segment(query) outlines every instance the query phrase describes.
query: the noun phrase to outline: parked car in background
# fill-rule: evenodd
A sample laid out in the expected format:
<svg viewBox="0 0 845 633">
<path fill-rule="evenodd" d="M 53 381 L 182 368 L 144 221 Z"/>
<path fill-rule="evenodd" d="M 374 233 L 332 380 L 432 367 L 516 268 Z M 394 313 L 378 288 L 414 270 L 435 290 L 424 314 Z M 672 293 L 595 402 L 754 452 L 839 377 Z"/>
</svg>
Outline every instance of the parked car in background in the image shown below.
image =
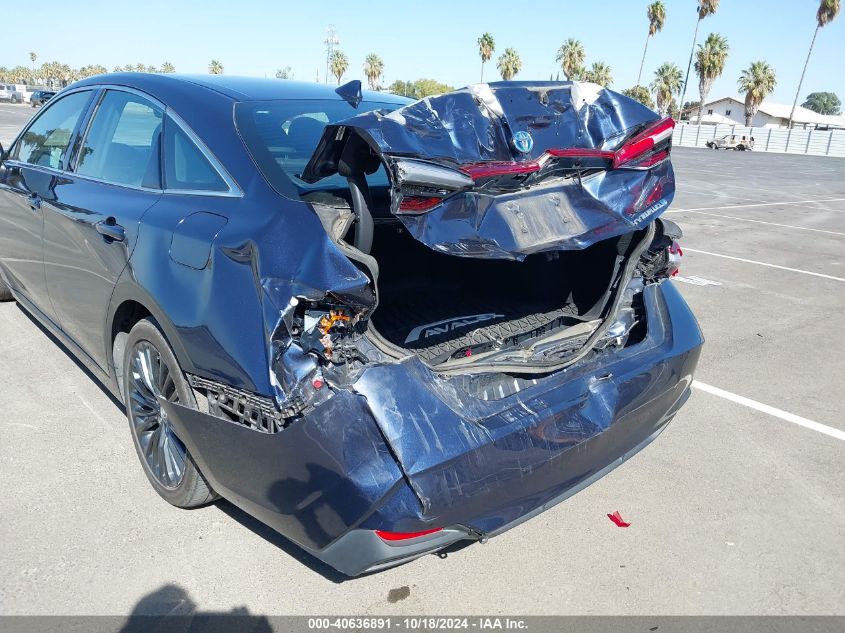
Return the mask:
<svg viewBox="0 0 845 633">
<path fill-rule="evenodd" d="M 15 84 L 15 91 L 17 99 L 15 103 L 29 103 L 31 96 L 32 92 L 31 87 L 25 84 Z"/>
<path fill-rule="evenodd" d="M 31 92 L 30 87 L 24 84 L 10 84 L 4 83 L 0 85 L 0 101 L 5 101 L 17 104 L 27 103 L 30 102 Z"/>
<path fill-rule="evenodd" d="M 43 106 L 47 101 L 53 97 L 56 93 L 52 91 L 42 90 L 38 90 L 33 92 L 30 98 L 30 103 L 32 107 Z"/>
<path fill-rule="evenodd" d="M 215 75 L 189 76 L 126 73 L 87 78 L 51 98 L 0 158 L 0 298 L 13 298 L 49 330 L 125 405 L 129 428 L 143 472 L 161 497 L 179 507 L 195 507 L 223 496 L 347 575 L 382 569 L 464 541 L 483 541 L 531 518 L 599 479 L 647 445 L 667 426 L 688 398 L 703 339 L 693 314 L 669 278 L 678 271 L 680 229 L 660 216 L 672 202 L 676 186 L 670 158 L 674 121 L 621 94 L 584 82 L 511 82 L 479 84 L 416 102 L 383 92 L 363 92 L 359 80 L 340 86 Z"/>
<path fill-rule="evenodd" d="M 716 149 L 731 149 L 741 151 L 752 150 L 754 146 L 754 137 L 743 135 L 726 135 L 720 138 L 707 141 L 705 145 L 709 148 Z"/>
<path fill-rule="evenodd" d="M 24 100 L 24 94 L 17 89 L 16 85 L 12 84 L 0 83 L 0 101 L 4 101 L 14 103 L 22 103 Z"/>
</svg>

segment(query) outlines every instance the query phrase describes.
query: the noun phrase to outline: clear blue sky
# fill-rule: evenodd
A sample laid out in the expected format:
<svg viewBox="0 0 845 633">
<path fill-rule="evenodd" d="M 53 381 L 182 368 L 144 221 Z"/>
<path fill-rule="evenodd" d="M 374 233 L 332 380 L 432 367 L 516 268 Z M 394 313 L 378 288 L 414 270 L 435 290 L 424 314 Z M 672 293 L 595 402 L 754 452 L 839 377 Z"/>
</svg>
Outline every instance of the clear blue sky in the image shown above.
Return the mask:
<svg viewBox="0 0 845 633">
<path fill-rule="evenodd" d="M 611 65 L 616 90 L 635 84 L 647 28 L 646 0 L 536 1 L 411 0 L 407 2 L 238 0 L 230 2 L 183 0 L 146 0 L 130 3 L 102 0 L 75 1 L 41 0 L 34 2 L 13 2 L 5 10 L 0 66 L 29 65 L 28 52 L 34 49 L 40 62 L 57 60 L 75 67 L 95 63 L 106 65 L 174 63 L 178 72 L 206 72 L 210 59 L 220 59 L 227 73 L 273 77 L 277 68 L 291 65 L 296 79 L 313 81 L 318 68 L 322 81 L 325 68 L 324 39 L 328 23 L 335 24 L 341 48 L 351 60 L 347 78 L 363 78 L 362 65 L 367 52 L 376 52 L 385 60 L 385 81 L 431 77 L 458 87 L 480 79 L 476 38 L 486 30 L 494 35 L 498 55 L 506 46 L 518 49 L 524 66 L 517 79 L 545 80 L 558 71 L 554 52 L 570 36 L 581 40 L 587 50 L 587 64 L 599 60 Z M 752 60 L 765 59 L 775 68 L 779 82 L 771 100 L 791 103 L 814 27 L 818 0 L 722 0 L 718 13 L 702 21 L 699 42 L 713 31 L 726 35 L 732 47 L 725 72 L 712 89 L 710 98 L 736 94 L 736 77 Z M 835 91 L 845 101 L 845 14 L 820 31 L 802 90 L 802 98 L 811 91 Z M 667 26 L 649 44 L 643 84 L 661 62 L 671 61 L 686 69 L 696 17 L 696 0 L 667 0 Z M 486 79 L 498 78 L 494 63 L 487 63 Z M 687 99 L 697 99 L 697 82 L 691 81 Z"/>
</svg>

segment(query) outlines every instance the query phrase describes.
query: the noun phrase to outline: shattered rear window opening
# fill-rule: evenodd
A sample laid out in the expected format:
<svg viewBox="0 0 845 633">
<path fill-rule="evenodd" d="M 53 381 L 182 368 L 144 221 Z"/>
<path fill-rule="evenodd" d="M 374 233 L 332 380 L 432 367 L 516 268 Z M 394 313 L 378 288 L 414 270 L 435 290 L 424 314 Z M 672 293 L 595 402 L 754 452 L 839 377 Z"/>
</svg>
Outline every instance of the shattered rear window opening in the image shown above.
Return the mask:
<svg viewBox="0 0 845 633">
<path fill-rule="evenodd" d="M 398 104 L 362 101 L 357 108 L 342 100 L 278 100 L 274 101 L 250 101 L 237 103 L 235 107 L 235 123 L 247 149 L 263 176 L 278 193 L 296 200 L 300 195 L 317 190 L 343 190 L 347 188 L 346 179 L 338 175 L 323 180 L 318 184 L 310 184 L 301 180 L 300 176 L 316 148 L 326 125 L 372 110 L 392 111 Z M 371 187 L 387 187 L 388 181 L 382 168 L 369 176 L 368 181 Z"/>
</svg>

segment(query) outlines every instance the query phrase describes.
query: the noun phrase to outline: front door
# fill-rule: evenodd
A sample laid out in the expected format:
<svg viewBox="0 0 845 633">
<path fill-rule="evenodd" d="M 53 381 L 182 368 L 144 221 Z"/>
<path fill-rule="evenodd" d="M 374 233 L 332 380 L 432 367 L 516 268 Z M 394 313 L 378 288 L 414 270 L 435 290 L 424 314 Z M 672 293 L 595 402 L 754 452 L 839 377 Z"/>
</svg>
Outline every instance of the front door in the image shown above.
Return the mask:
<svg viewBox="0 0 845 633">
<path fill-rule="evenodd" d="M 47 294 L 44 269 L 42 237 L 45 211 L 55 203 L 55 193 L 66 180 L 64 173 L 69 144 L 93 94 L 91 90 L 70 93 L 46 106 L 10 149 L 9 157 L 0 168 L 0 264 L 14 290 L 53 321 L 55 316 Z"/>
</svg>

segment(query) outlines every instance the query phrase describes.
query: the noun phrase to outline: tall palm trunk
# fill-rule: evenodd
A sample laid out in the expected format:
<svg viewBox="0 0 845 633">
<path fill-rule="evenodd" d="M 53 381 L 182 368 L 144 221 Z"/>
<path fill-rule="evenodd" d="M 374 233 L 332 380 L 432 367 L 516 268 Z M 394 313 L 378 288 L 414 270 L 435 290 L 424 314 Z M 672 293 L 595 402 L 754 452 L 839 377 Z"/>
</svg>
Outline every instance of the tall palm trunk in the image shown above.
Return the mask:
<svg viewBox="0 0 845 633">
<path fill-rule="evenodd" d="M 637 84 L 635 85 L 640 85 L 642 73 L 646 56 L 647 50 L 648 45 L 651 35 L 652 34 L 648 33 L 645 45 L 638 77 Z"/>
<path fill-rule="evenodd" d="M 484 63 L 485 63 L 483 59 L 482 58 L 481 67 L 481 72 L 480 79 L 480 83 L 483 83 L 483 79 Z"/>
<path fill-rule="evenodd" d="M 704 107 L 705 99 L 709 90 L 706 90 L 704 85 L 700 83 L 700 97 L 698 111 L 697 122 L 698 126 L 702 124 L 703 111 Z"/>
<path fill-rule="evenodd" d="M 681 117 L 683 110 L 684 100 L 691 67 L 695 50 L 695 46 L 697 39 L 697 34 L 701 19 L 700 17 L 696 23 L 693 42 L 688 64 L 688 67 L 684 81 L 679 104 L 679 118 Z"/>
<path fill-rule="evenodd" d="M 812 53 L 817 35 L 821 27 L 817 24 L 811 43 L 799 82 L 794 101 L 788 123 L 788 128 L 791 128 L 793 124 L 793 119 L 800 93 L 803 81 L 809 61 L 810 57 Z"/>
</svg>

